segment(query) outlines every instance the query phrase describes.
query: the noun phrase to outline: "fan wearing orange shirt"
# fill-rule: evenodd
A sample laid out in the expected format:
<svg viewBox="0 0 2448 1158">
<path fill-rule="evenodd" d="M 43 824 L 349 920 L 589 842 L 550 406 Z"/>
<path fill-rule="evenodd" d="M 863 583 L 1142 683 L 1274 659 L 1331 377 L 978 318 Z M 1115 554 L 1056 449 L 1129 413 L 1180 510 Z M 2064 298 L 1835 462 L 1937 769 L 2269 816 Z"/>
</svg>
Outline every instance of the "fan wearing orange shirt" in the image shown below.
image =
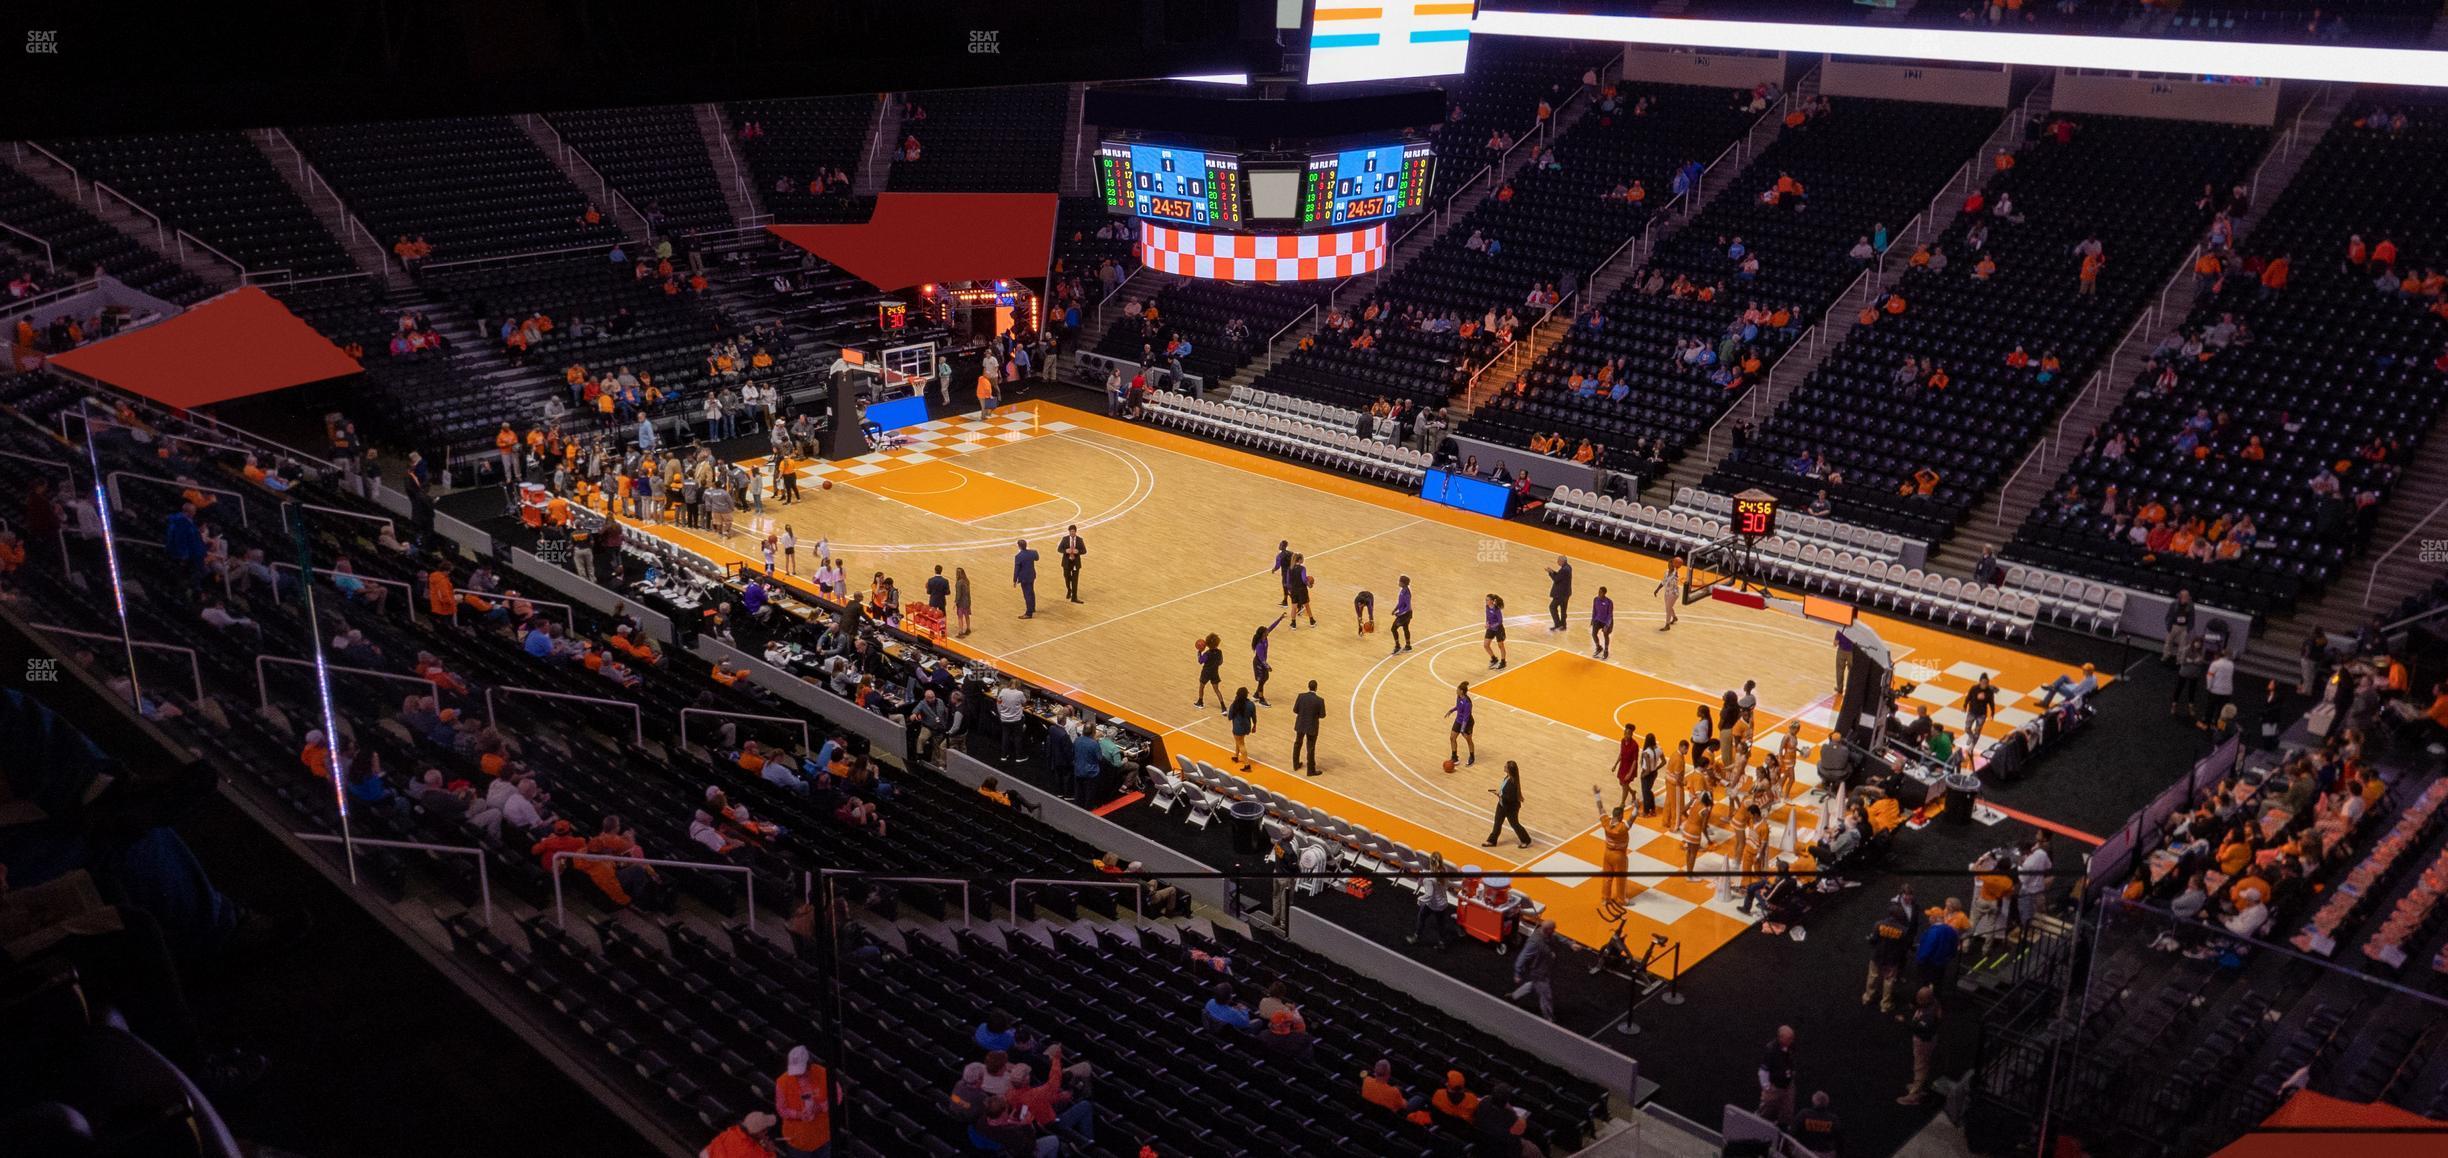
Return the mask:
<svg viewBox="0 0 2448 1158">
<path fill-rule="evenodd" d="M 1940 473 L 1927 466 L 1923 466 L 1915 471 L 1912 476 L 1915 495 L 1928 496 L 1936 490 L 1942 479 Z"/>
</svg>

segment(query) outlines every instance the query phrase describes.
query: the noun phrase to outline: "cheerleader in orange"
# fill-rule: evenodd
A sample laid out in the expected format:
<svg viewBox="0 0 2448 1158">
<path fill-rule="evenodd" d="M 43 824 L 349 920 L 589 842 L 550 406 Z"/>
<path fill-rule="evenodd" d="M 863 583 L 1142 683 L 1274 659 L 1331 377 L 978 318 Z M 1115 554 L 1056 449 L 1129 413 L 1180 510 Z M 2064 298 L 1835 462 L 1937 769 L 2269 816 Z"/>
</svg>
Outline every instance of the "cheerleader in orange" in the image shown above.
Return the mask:
<svg viewBox="0 0 2448 1158">
<path fill-rule="evenodd" d="M 1684 803 L 1684 785 L 1687 772 L 1689 745 L 1688 741 L 1679 741 L 1673 755 L 1666 759 L 1663 777 L 1666 791 L 1664 817 L 1664 825 L 1671 831 L 1681 823 Z"/>
<path fill-rule="evenodd" d="M 1692 802 L 1681 826 L 1681 832 L 1685 858 L 1684 871 L 1688 873 L 1695 870 L 1698 856 L 1709 839 L 1709 814 L 1711 803 L 1704 787 Z"/>
<path fill-rule="evenodd" d="M 1598 823 L 1604 844 L 1601 868 L 1601 904 L 1619 909 L 1628 903 L 1631 895 L 1630 882 L 1622 874 L 1628 871 L 1628 854 L 1632 824 L 1624 818 L 1624 807 L 1620 804 L 1611 810 L 1604 805 L 1600 788 L 1592 785 L 1593 803 L 1598 812 Z"/>
</svg>

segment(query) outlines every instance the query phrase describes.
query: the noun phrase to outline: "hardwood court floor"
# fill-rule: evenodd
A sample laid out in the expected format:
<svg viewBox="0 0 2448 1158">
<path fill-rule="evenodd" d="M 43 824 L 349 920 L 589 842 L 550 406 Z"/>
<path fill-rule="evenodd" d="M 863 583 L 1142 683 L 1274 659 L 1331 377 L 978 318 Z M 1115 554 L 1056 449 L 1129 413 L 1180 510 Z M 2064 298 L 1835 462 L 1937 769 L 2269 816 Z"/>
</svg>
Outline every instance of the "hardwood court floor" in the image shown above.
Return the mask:
<svg viewBox="0 0 2448 1158">
<path fill-rule="evenodd" d="M 1251 780 L 1401 841 L 1489 871 L 1595 872 L 1602 854 L 1591 787 L 1615 800 L 1612 770 L 1623 723 L 1657 734 L 1668 749 L 1724 691 L 1757 680 L 1762 736 L 1799 716 L 1811 742 L 1825 735 L 1834 670 L 1831 626 L 1795 616 L 1707 602 L 1681 608 L 1679 625 L 1660 633 L 1659 559 L 1531 526 L 1459 512 L 1354 480 L 1039 401 L 983 424 L 966 415 L 913 430 L 911 445 L 843 464 L 807 464 L 801 502 L 748 517 L 727 545 L 686 529 L 645 528 L 719 558 L 750 559 L 765 528 L 794 528 L 803 580 L 820 536 L 845 563 L 854 590 L 883 570 L 912 598 L 934 566 L 967 569 L 974 589 L 975 633 L 956 646 L 1163 735 L 1171 751 L 1229 767 L 1231 735 L 1214 700 L 1196 707 L 1193 641 L 1213 631 L 1224 639 L 1226 689 L 1250 685 L 1250 635 L 1279 616 L 1280 585 L 1270 566 L 1279 540 L 1288 540 L 1314 573 L 1316 621 L 1273 633 L 1270 701 L 1250 742 Z M 2062 669 L 2006 646 L 1869 615 L 1940 721 L 1960 727 L 1959 695 L 1982 670 L 1994 674 L 2005 726 L 2028 718 L 2018 706 Z M 1708 881 L 1656 880 L 1636 886 L 1625 931 L 1636 946 L 1654 931 L 1682 941 L 1686 966 L 1751 924 Z M 1610 935 L 1595 880 L 1521 881 L 1571 937 L 1596 945 Z M 1319 778 L 1289 774 L 1291 699 L 1313 678 L 1329 705 Z M 1531 848 L 1482 847 L 1505 761 L 1522 765 Z M 1447 774 L 1447 710 L 1465 679 L 1476 694 L 1478 759 Z M 1088 540 L 1081 604 L 1066 603 L 1052 547 L 1071 522 Z M 1575 588 L 1568 631 L 1548 631 L 1546 570 L 1561 552 L 1572 560 Z M 1505 598 L 1511 665 L 1492 672 L 1482 648 L 1482 599 L 1491 591 Z M 1413 580 L 1415 650 L 1394 656 L 1384 635 L 1399 574 Z M 1604 585 L 1616 600 L 1618 625 L 1609 661 L 1590 658 L 1588 601 Z M 1037 617 L 1025 621 L 1011 575 L 1015 539 L 1041 550 Z M 1680 868 L 1679 844 L 1644 820 L 1630 862 L 1634 870 Z M 1806 795 L 1774 817 L 1780 845 L 1817 823 Z M 1380 633 L 1357 633 L 1351 603 L 1362 588 L 1375 593 Z"/>
</svg>

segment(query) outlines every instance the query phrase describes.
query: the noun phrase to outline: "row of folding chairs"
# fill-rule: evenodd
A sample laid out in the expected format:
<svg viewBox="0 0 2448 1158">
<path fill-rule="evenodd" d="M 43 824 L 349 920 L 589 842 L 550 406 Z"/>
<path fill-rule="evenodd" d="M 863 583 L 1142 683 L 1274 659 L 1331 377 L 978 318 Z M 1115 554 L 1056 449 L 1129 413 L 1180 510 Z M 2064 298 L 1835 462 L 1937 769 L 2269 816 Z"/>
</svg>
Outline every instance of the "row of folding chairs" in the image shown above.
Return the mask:
<svg viewBox="0 0 2448 1158">
<path fill-rule="evenodd" d="M 1329 426 L 1310 420 L 1248 407 L 1185 396 L 1155 395 L 1148 400 L 1149 415 L 1158 423 L 1229 441 L 1243 443 L 1342 471 L 1408 485 L 1417 484 L 1432 460 L 1425 452 L 1357 437 L 1346 429 Z"/>
<path fill-rule="evenodd" d="M 2037 600 L 2043 619 L 2077 629 L 2098 633 L 2112 633 L 2121 624 L 2128 600 L 2127 589 L 2017 564 L 2007 566 L 2004 587 Z"/>
<path fill-rule="evenodd" d="M 1235 403 L 1307 420 L 1343 430 L 1355 430 L 1359 414 L 1356 409 L 1283 393 L 1245 388 L 1233 392 L 1232 399 Z"/>
<path fill-rule="evenodd" d="M 1852 602 L 1887 608 L 2009 639 L 2028 639 L 2042 607 L 2030 594 L 1925 572 L 1899 562 L 1788 539 L 1781 531 L 1758 546 L 1757 559 L 1771 577 Z M 1705 515 L 1654 507 L 1634 500 L 1611 498 L 1578 488 L 1558 487 L 1545 509 L 1548 522 L 1625 540 L 1662 553 L 1679 554 L 1725 538 L 1728 524 Z"/>
<path fill-rule="evenodd" d="M 1801 512 L 1780 509 L 1777 519 L 1777 533 L 1780 537 L 1837 549 L 1872 558 L 1893 560 L 1902 558 L 1905 545 L 1903 536 Z M 1673 507 L 1722 521 L 1731 519 L 1734 499 L 1730 496 L 1688 486 L 1677 488 Z"/>
</svg>

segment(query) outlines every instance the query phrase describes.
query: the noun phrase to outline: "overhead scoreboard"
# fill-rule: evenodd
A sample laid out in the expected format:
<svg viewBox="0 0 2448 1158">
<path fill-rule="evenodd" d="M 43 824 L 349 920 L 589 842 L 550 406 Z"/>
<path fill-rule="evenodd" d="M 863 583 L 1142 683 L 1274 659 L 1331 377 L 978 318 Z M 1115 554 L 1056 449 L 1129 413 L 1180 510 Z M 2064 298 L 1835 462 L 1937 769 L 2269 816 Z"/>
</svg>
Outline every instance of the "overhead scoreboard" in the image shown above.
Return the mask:
<svg viewBox="0 0 2448 1158">
<path fill-rule="evenodd" d="M 1433 183 L 1434 150 L 1424 141 L 1339 151 L 1313 156 L 1308 162 L 1301 201 L 1300 228 L 1329 227 L 1378 220 L 1423 210 Z"/>
<path fill-rule="evenodd" d="M 1239 228 L 1243 221 L 1243 191 L 1237 157 L 1193 148 L 1104 141 L 1098 151 L 1100 189 L 1108 211 L 1154 221 L 1227 229 Z"/>
</svg>

